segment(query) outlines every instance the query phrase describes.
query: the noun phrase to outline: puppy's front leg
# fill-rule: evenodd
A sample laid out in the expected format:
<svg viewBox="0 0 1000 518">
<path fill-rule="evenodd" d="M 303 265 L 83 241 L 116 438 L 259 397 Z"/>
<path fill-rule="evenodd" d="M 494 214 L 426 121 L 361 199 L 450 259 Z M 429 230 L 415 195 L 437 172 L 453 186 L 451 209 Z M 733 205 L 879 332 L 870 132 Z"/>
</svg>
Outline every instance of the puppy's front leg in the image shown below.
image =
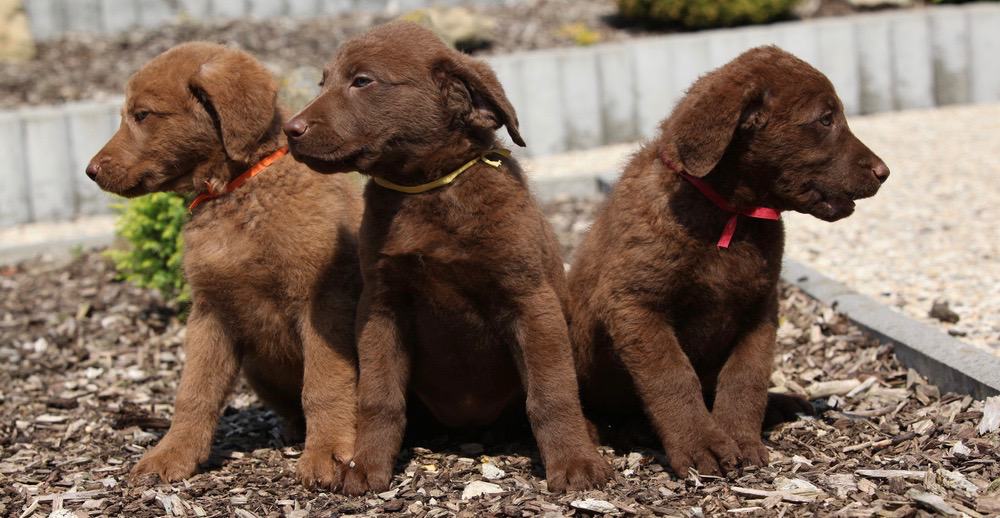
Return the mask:
<svg viewBox="0 0 1000 518">
<path fill-rule="evenodd" d="M 358 422 L 355 454 L 346 471 L 343 484 L 344 494 L 359 495 L 369 491 L 385 491 L 390 483 L 395 460 L 400 448 L 406 424 L 406 393 L 409 377 L 409 355 L 401 340 L 394 310 L 387 305 L 374 301 L 371 293 L 375 288 L 366 283 L 358 309 L 358 349 L 359 365 L 358 400 Z"/>
<path fill-rule="evenodd" d="M 305 485 L 331 488 L 340 482 L 342 465 L 352 457 L 354 451 L 356 403 L 356 376 L 353 323 L 343 316 L 346 308 L 324 308 L 307 312 L 300 325 L 304 348 L 304 369 L 302 405 L 306 421 L 306 435 L 304 452 L 298 463 L 298 475 Z"/>
<path fill-rule="evenodd" d="M 736 443 L 726 434 L 709 413 L 704 403 L 700 381 L 689 359 L 681 347 L 672 328 L 661 313 L 648 309 L 639 301 L 620 301 L 608 319 L 607 326 L 617 354 L 632 377 L 637 391 L 669 457 L 671 467 L 679 477 L 686 478 L 689 468 L 695 467 L 701 474 L 720 474 L 720 465 L 726 471 L 736 466 L 738 457 Z"/>
<path fill-rule="evenodd" d="M 593 488 L 604 485 L 611 477 L 611 467 L 597 452 L 596 445 L 589 435 L 579 399 L 579 392 L 565 318 L 556 294 L 550 289 L 545 289 L 519 300 L 520 314 L 516 323 L 517 342 L 513 350 L 526 392 L 526 410 L 545 466 L 548 488 L 553 491 L 577 490 Z"/>
<path fill-rule="evenodd" d="M 764 466 L 768 464 L 769 452 L 760 437 L 768 399 L 767 393 L 776 339 L 777 300 L 770 300 L 768 309 L 757 325 L 742 337 L 732 350 L 718 377 L 712 413 L 716 420 L 738 444 L 741 454 L 741 460 L 746 464 Z"/>
<path fill-rule="evenodd" d="M 198 465 L 208 459 L 215 429 L 225 400 L 239 371 L 240 364 L 233 341 L 226 333 L 217 315 L 196 300 L 187 324 L 187 334 L 184 346 L 186 360 L 176 398 L 174 418 L 167 433 L 153 449 L 146 453 L 130 474 L 130 480 L 135 481 L 144 474 L 156 474 L 164 481 L 169 482 L 182 479 L 194 474 Z"/>
</svg>

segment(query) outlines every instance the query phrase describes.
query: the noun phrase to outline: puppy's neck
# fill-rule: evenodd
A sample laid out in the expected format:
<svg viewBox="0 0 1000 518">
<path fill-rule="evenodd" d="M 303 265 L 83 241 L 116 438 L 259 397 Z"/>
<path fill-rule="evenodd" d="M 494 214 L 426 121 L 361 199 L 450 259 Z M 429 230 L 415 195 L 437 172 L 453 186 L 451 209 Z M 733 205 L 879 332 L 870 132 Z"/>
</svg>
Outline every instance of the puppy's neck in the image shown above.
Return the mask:
<svg viewBox="0 0 1000 518">
<path fill-rule="evenodd" d="M 726 156 L 705 176 L 700 179 L 706 183 L 717 193 L 735 207 L 741 210 L 747 210 L 759 207 L 773 207 L 774 201 L 767 188 L 766 182 L 761 181 L 763 176 L 760 171 L 753 170 L 751 166 L 741 163 L 738 158 Z M 704 196 L 699 192 L 693 189 L 683 191 L 698 196 Z"/>
<path fill-rule="evenodd" d="M 228 183 L 248 170 L 261 160 L 273 153 L 285 143 L 284 138 L 268 140 L 249 155 L 250 160 L 232 160 L 222 149 L 218 150 L 197 165 L 191 177 L 191 191 L 196 194 L 207 191 L 216 192 L 221 192 Z"/>
<path fill-rule="evenodd" d="M 373 173 L 390 181 L 406 185 L 415 185 L 434 181 L 454 171 L 470 160 L 498 146 L 495 141 L 486 144 L 474 142 L 464 137 L 456 137 L 448 141 L 441 141 L 432 143 L 424 150 L 414 153 L 410 150 L 401 154 L 386 167 L 381 167 Z"/>
</svg>

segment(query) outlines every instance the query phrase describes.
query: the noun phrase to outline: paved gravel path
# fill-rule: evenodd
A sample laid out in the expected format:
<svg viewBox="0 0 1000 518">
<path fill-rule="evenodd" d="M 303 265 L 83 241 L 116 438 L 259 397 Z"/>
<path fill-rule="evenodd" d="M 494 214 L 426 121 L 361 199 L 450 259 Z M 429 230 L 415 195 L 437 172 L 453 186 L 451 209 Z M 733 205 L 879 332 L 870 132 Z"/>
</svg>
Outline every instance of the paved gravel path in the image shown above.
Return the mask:
<svg viewBox="0 0 1000 518">
<path fill-rule="evenodd" d="M 854 132 L 889 164 L 893 174 L 876 198 L 860 201 L 855 215 L 832 225 L 798 213 L 787 216 L 787 254 L 864 293 L 893 306 L 918 319 L 934 323 L 963 340 L 988 348 L 1000 355 L 1000 230 L 996 227 L 1000 217 L 1000 104 L 889 113 L 850 119 Z M 534 179 L 619 170 L 636 145 L 626 144 L 527 161 L 526 165 Z M 949 324 L 928 316 L 934 300 L 945 300 L 960 320 Z"/>
</svg>

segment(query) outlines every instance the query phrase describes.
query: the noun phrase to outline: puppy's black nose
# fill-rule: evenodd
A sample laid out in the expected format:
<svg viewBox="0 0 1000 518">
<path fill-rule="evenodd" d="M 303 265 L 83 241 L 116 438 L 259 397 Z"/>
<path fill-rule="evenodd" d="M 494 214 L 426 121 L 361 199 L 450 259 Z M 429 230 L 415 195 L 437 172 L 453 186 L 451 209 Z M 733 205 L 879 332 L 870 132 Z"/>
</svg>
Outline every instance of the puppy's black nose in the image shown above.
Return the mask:
<svg viewBox="0 0 1000 518">
<path fill-rule="evenodd" d="M 884 183 L 890 175 L 890 171 L 885 163 L 879 160 L 872 169 L 872 172 L 877 179 L 880 183 Z"/>
<path fill-rule="evenodd" d="M 309 127 L 305 120 L 298 118 L 294 118 L 285 123 L 283 130 L 288 137 L 293 139 L 302 137 L 307 132 Z"/>
<path fill-rule="evenodd" d="M 100 167 L 99 163 L 95 160 L 96 161 L 91 161 L 88 165 L 85 170 L 86 174 L 91 180 L 95 180 L 100 171 Z"/>
</svg>

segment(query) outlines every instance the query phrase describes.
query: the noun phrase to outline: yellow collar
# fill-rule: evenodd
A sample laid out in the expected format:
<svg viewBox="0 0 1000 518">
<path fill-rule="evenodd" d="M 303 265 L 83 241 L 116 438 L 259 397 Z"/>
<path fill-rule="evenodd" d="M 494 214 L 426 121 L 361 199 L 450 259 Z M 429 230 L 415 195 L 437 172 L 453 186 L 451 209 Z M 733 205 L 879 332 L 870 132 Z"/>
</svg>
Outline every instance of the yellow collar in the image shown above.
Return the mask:
<svg viewBox="0 0 1000 518">
<path fill-rule="evenodd" d="M 421 193 L 447 185 L 453 182 L 456 178 L 475 164 L 480 161 L 494 168 L 498 168 L 501 164 L 501 160 L 491 160 L 486 157 L 490 155 L 499 155 L 503 157 L 510 157 L 510 151 L 506 149 L 493 149 L 469 161 L 456 170 L 436 180 L 424 184 L 413 186 L 406 186 L 395 183 L 379 177 L 372 177 L 373 181 L 380 186 L 392 190 L 408 194 L 414 194 Z"/>
</svg>

